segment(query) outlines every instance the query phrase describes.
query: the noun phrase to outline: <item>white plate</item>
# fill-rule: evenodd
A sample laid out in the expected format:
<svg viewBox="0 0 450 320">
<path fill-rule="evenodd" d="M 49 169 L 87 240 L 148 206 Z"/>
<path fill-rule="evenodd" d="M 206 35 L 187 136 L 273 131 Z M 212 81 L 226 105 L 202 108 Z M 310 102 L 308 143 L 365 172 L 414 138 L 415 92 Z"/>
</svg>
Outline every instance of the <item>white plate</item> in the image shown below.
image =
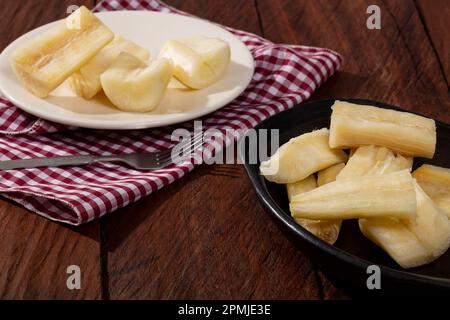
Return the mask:
<svg viewBox="0 0 450 320">
<path fill-rule="evenodd" d="M 242 93 L 250 82 L 254 71 L 254 62 L 252 56 L 246 47 L 240 40 L 224 29 L 216 25 L 200 19 L 171 14 L 145 11 L 117 11 L 96 14 L 112 31 L 132 41 L 149 50 L 151 57 L 156 57 L 166 40 L 198 35 L 218 37 L 228 42 L 231 48 L 231 62 L 226 74 L 223 78 L 211 86 L 204 89 L 195 91 L 182 88 L 176 81 L 172 81 L 164 98 L 156 110 L 148 113 L 133 113 L 123 112 L 113 107 L 104 95 L 100 94 L 91 101 L 76 97 L 65 83 L 44 99 L 31 95 L 18 81 L 10 65 L 10 56 L 12 51 L 23 43 L 53 26 L 60 21 L 48 24 L 34 30 L 20 37 L 7 47 L 0 56 L 0 89 L 4 95 L 25 111 L 36 116 L 59 123 L 82 127 L 102 129 L 135 129 L 155 127 L 183 122 L 199 117 L 214 111 L 226 105 Z"/>
</svg>

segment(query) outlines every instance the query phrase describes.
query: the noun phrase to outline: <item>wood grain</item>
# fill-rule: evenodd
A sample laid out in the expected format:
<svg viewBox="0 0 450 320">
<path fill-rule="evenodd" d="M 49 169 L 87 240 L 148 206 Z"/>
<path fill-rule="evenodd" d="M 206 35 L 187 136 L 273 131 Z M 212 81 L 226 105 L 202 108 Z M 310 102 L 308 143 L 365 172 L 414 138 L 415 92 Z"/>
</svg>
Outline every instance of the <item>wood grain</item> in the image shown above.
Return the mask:
<svg viewBox="0 0 450 320">
<path fill-rule="evenodd" d="M 319 298 L 315 277 L 308 259 L 285 239 L 261 208 L 249 182 L 240 166 L 236 165 L 202 166 L 186 177 L 153 195 L 107 218 L 105 231 L 108 254 L 109 289 L 111 299 L 135 298 L 140 299 L 313 299 Z"/>
<path fill-rule="evenodd" d="M 0 298 L 5 299 L 97 299 L 101 298 L 100 242 L 100 230 L 98 222 L 74 229 L 55 223 L 34 214 L 5 200 L 0 199 L 0 232 L 1 236 L 0 247 Z M 70 0 L 64 1 L 56 0 L 46 1 L 44 6 L 42 1 L 34 0 L 30 1 L 2 0 L 0 15 L 0 50 L 21 34 L 39 26 L 57 19 L 62 18 L 66 15 L 66 9 L 69 4 L 84 4 L 92 8 L 93 1 Z M 81 269 L 81 290 L 69 290 L 66 285 L 67 275 L 66 270 L 69 265 L 78 265 Z"/>
<path fill-rule="evenodd" d="M 258 34 L 261 34 L 261 31 L 258 19 L 257 11 L 253 0 L 232 0 L 228 1 L 224 0 L 167 0 L 166 3 L 176 8 L 197 16 L 226 26 Z"/>
<path fill-rule="evenodd" d="M 442 70 L 445 74 L 448 86 L 450 86 L 450 17 L 450 3 L 446 0 L 436 0 L 432 1 L 422 0 L 417 0 L 416 2 L 424 22 L 429 35 L 431 38 L 433 46 L 441 63 Z"/>
<path fill-rule="evenodd" d="M 99 226 L 98 222 L 93 223 L 74 230 L 40 217 L 1 199 L 0 204 L 0 234 L 2 235 L 0 245 L 0 299 L 97 299 L 101 298 L 100 262 L 99 257 Z M 68 276 L 66 272 L 69 265 L 76 265 L 80 267 L 81 273 L 81 290 L 69 290 L 65 284 Z"/>
<path fill-rule="evenodd" d="M 345 60 L 341 71 L 316 92 L 312 99 L 336 97 L 348 97 L 372 99 L 394 104 L 450 123 L 450 102 L 448 88 L 431 45 L 413 1 L 404 0 L 384 1 L 371 1 L 359 0 L 355 1 L 323 0 L 314 1 L 282 0 L 275 1 L 259 0 L 259 3 L 263 26 L 267 37 L 278 42 L 301 43 L 307 45 L 328 47 L 341 53 Z M 377 4 L 381 7 L 382 30 L 370 30 L 366 28 L 366 10 L 369 4 Z"/>
</svg>

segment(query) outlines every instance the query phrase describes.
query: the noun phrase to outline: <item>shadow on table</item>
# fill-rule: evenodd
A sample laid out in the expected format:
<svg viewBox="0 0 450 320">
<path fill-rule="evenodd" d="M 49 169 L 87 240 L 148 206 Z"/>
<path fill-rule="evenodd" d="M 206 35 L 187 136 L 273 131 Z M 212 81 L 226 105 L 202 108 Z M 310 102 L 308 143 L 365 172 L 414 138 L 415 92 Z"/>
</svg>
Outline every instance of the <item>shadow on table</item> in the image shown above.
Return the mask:
<svg viewBox="0 0 450 320">
<path fill-rule="evenodd" d="M 212 174 L 215 166 L 202 165 L 198 167 L 191 173 L 156 192 L 128 206 L 108 215 L 100 220 L 103 235 L 102 238 L 104 248 L 109 252 L 113 251 L 123 243 L 127 238 L 131 234 L 148 219 L 154 214 L 161 214 L 161 206 L 168 201 L 176 203 L 182 201 L 178 195 L 183 187 L 184 188 L 189 181 L 193 181 L 202 176 Z"/>
<path fill-rule="evenodd" d="M 370 80 L 369 75 L 354 74 L 347 72 L 337 72 L 323 84 L 320 88 L 315 91 L 309 100 L 316 100 L 323 99 L 351 97 L 364 98 L 371 98 L 367 96 L 361 96 L 359 92 L 370 92 L 367 87 Z M 339 96 L 336 96 L 335 92 L 339 92 Z M 349 87 L 348 83 L 352 83 L 353 85 Z M 361 88 L 366 88 L 362 91 Z"/>
</svg>

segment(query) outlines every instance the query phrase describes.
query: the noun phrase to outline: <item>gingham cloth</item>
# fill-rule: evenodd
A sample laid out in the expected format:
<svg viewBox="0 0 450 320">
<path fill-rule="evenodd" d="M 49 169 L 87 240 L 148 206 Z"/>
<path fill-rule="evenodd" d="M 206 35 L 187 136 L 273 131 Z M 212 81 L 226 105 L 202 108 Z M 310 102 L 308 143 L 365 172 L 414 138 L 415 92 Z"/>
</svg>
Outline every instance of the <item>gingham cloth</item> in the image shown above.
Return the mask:
<svg viewBox="0 0 450 320">
<path fill-rule="evenodd" d="M 127 205 L 175 181 L 194 169 L 195 161 L 186 161 L 180 164 L 159 170 L 137 171 L 120 164 L 100 163 L 78 167 L 24 169 L 18 170 L 0 171 L 0 191 L 2 195 L 47 218 L 74 225 L 83 224 Z M 221 148 L 233 142 L 225 136 L 225 129 L 245 130 L 254 126 L 271 115 L 293 107 L 306 99 L 340 67 L 341 58 L 337 53 L 327 49 L 293 45 L 275 44 L 258 36 L 242 31 L 226 28 L 245 43 L 253 55 L 256 66 L 254 77 L 245 92 L 227 106 L 202 118 L 204 129 L 215 128 L 223 133 L 222 140 L 216 138 Z M 0 98 L 0 160 L 7 160 L 84 154 L 105 155 L 138 152 L 154 152 L 168 148 L 176 144 L 171 139 L 172 130 L 182 127 L 193 131 L 193 122 L 155 129 L 113 132 L 70 128 L 36 118 L 22 111 L 5 99 Z M 125 10 L 147 10 L 187 14 L 156 0 L 103 0 L 96 6 L 95 11 Z"/>
</svg>

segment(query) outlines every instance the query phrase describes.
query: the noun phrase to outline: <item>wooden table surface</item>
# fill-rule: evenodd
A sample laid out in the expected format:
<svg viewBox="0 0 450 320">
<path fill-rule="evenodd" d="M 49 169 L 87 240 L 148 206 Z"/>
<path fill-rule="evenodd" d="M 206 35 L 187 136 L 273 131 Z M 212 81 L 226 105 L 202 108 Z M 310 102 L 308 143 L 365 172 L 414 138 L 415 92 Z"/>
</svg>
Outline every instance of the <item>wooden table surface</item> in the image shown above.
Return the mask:
<svg viewBox="0 0 450 320">
<path fill-rule="evenodd" d="M 5 200 L 0 200 L 0 298 L 13 299 L 297 299 L 327 299 L 348 297 L 338 288 L 334 287 L 316 267 L 282 235 L 263 211 L 241 165 L 204 166 L 196 169 L 193 173 L 158 192 L 107 217 L 81 227 L 69 227 L 49 221 Z M 275 42 L 329 47 L 341 53 L 345 60 L 341 70 L 313 95 L 312 99 L 339 97 L 368 98 L 398 105 L 450 123 L 450 20 L 450 0 L 370 0 L 169 0 L 171 5 L 204 18 L 261 35 Z M 0 50 L 20 35 L 43 24 L 64 17 L 69 4 L 84 4 L 91 9 L 95 4 L 93 0 L 2 0 L 0 15 Z M 82 275 L 81 290 L 69 290 L 66 285 L 68 265 L 80 265 Z M 367 8 L 371 3 L 381 7 L 381 30 L 366 29 Z"/>
</svg>

